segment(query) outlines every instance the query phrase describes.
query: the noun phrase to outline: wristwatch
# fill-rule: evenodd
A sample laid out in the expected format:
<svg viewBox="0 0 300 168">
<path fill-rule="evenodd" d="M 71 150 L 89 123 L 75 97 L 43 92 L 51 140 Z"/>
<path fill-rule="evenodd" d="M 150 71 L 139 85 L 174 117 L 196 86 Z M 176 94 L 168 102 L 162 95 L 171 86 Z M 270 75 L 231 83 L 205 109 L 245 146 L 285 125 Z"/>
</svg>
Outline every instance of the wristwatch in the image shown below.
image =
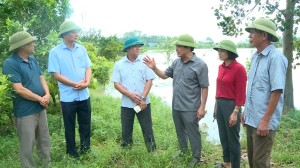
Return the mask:
<svg viewBox="0 0 300 168">
<path fill-rule="evenodd" d="M 146 97 L 142 96 L 141 95 L 141 100 L 144 101 L 146 101 Z"/>
<path fill-rule="evenodd" d="M 234 109 L 234 112 L 238 113 L 239 111 L 240 110 Z"/>
</svg>

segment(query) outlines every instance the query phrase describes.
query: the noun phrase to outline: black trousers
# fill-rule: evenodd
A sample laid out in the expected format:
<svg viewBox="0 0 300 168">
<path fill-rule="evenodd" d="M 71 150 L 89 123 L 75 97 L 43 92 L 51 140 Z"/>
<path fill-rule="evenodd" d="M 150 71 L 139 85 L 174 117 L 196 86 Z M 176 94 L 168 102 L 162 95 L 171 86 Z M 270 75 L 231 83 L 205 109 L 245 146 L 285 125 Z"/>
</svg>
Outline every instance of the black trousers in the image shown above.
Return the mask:
<svg viewBox="0 0 300 168">
<path fill-rule="evenodd" d="M 151 106 L 152 105 L 148 104 L 146 109 L 137 113 L 135 112 L 133 108 L 131 108 L 121 107 L 121 114 L 122 134 L 122 139 L 121 146 L 124 147 L 130 146 L 133 142 L 132 135 L 135 115 L 136 115 L 139 122 L 142 130 L 143 136 L 148 152 L 154 151 L 156 147 L 152 126 L 151 107 Z"/>
<path fill-rule="evenodd" d="M 236 126 L 230 127 L 229 124 L 229 119 L 235 107 L 235 102 L 234 100 L 224 99 L 221 98 L 216 100 L 217 102 L 217 120 L 219 132 L 220 139 L 223 150 L 223 158 L 224 162 L 231 162 L 231 167 L 234 168 L 240 168 L 240 161 L 241 157 L 240 146 L 240 113 L 238 113 Z"/>
<path fill-rule="evenodd" d="M 75 127 L 76 113 L 77 115 L 77 120 L 79 128 L 80 142 L 80 146 L 81 148 L 90 149 L 90 145 L 91 125 L 91 109 L 90 98 L 87 98 L 89 99 L 83 101 L 65 102 L 61 102 L 62 111 L 65 130 L 66 148 L 66 153 L 72 155 L 78 155 L 75 140 Z"/>
</svg>

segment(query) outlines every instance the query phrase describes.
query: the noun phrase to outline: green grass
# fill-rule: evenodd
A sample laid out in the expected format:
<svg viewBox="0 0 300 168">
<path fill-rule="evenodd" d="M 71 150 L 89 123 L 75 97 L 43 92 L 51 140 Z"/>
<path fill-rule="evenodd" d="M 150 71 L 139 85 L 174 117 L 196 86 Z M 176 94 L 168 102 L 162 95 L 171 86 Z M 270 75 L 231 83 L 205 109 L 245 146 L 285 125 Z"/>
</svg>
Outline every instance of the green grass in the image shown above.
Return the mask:
<svg viewBox="0 0 300 168">
<path fill-rule="evenodd" d="M 177 144 L 177 140 L 170 107 L 165 104 L 160 98 L 152 97 L 152 113 L 154 133 L 157 145 L 157 151 L 153 153 L 148 153 L 144 144 L 140 127 L 136 119 L 133 133 L 134 143 L 132 148 L 124 150 L 119 147 L 121 136 L 120 111 L 120 100 L 118 99 L 103 95 L 99 97 L 95 95 L 96 97 L 92 96 L 92 133 L 91 142 L 92 152 L 83 156 L 77 161 L 68 157 L 65 153 L 65 149 L 64 132 L 62 118 L 58 108 L 51 108 L 52 112 L 48 116 L 48 120 L 51 137 L 51 149 L 52 167 L 63 168 L 75 168 L 120 167 L 144 167 L 149 168 L 172 167 L 186 167 L 188 161 L 188 157 L 177 160 L 171 158 L 178 153 Z M 292 116 L 285 116 L 277 135 L 276 142 L 273 149 L 273 160 L 277 166 L 288 167 L 299 167 L 300 157 L 296 154 L 300 152 L 299 131 L 299 118 L 295 120 L 299 115 L 299 111 Z M 14 129 L 10 134 L 0 137 L 0 167 L 19 168 L 18 141 Z M 221 147 L 212 145 L 205 140 L 205 134 L 202 134 L 202 143 L 203 147 L 202 154 L 203 163 L 198 167 L 209 168 L 213 167 L 214 163 L 222 161 L 222 157 Z M 242 148 L 246 148 L 244 139 L 242 142 Z M 242 167 L 247 167 L 246 162 L 242 162 Z M 78 133 L 76 141 L 79 142 Z M 294 119 L 287 118 L 291 117 Z"/>
</svg>

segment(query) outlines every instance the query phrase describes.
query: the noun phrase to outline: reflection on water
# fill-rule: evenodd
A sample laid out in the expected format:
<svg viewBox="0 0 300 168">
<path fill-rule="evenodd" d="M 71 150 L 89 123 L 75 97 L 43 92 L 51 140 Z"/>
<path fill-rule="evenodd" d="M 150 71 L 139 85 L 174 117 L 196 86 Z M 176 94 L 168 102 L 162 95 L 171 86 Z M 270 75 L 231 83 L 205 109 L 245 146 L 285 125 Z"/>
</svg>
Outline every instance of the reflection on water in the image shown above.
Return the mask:
<svg viewBox="0 0 300 168">
<path fill-rule="evenodd" d="M 200 121 L 200 130 L 207 133 L 207 140 L 213 143 L 218 144 L 220 143 L 219 138 L 218 132 L 217 121 L 213 122 L 213 114 L 215 99 L 216 79 L 217 77 L 218 67 L 222 62 L 218 58 L 217 52 L 212 49 L 196 49 L 195 51 L 196 55 L 204 60 L 208 66 L 209 72 L 209 82 L 210 82 L 208 99 L 206 107 L 207 111 L 205 118 Z M 159 78 L 156 78 L 153 83 L 153 86 L 151 90 L 151 93 L 162 98 L 167 104 L 171 106 L 172 100 L 172 79 L 163 80 Z M 165 63 L 167 62 L 165 54 L 161 52 L 149 51 L 142 55 L 147 55 L 154 58 L 157 64 L 160 69 L 165 69 L 169 66 Z M 251 57 L 255 50 L 253 49 L 238 49 L 239 56 L 236 60 L 245 66 L 247 58 Z M 105 93 L 113 96 L 119 97 L 122 95 L 114 89 L 111 82 L 106 89 Z M 294 70 L 293 75 L 293 80 L 294 86 L 299 86 L 300 82 L 300 78 L 296 78 L 295 74 L 300 73 L 299 67 L 298 69 Z M 300 107 L 300 103 L 295 94 L 295 107 L 299 109 Z M 294 87 L 294 94 L 300 92 L 299 87 Z M 173 60 L 177 58 L 177 57 L 174 53 L 171 58 Z"/>
</svg>

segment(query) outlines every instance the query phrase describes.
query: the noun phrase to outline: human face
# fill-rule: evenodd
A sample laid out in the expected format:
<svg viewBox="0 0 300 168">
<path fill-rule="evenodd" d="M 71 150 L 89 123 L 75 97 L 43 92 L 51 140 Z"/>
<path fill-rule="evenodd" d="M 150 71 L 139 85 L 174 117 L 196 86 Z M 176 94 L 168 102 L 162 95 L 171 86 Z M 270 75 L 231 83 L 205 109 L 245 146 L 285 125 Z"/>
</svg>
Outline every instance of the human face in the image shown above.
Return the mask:
<svg viewBox="0 0 300 168">
<path fill-rule="evenodd" d="M 26 53 L 28 56 L 34 53 L 35 46 L 35 42 L 31 42 L 21 47 L 22 52 Z"/>
<path fill-rule="evenodd" d="M 218 53 L 219 57 L 220 60 L 225 61 L 229 60 L 229 54 L 227 50 L 222 49 L 218 49 Z"/>
<path fill-rule="evenodd" d="M 258 31 L 254 29 L 251 29 L 250 32 L 249 36 L 249 40 L 252 46 L 253 46 L 257 48 L 261 46 L 267 39 L 267 35 L 268 37 L 267 33 Z"/>
<path fill-rule="evenodd" d="M 136 56 L 140 55 L 142 45 L 135 45 L 133 46 L 128 49 L 127 50 L 127 54 L 131 56 L 138 57 Z"/>
<path fill-rule="evenodd" d="M 63 37 L 65 41 L 73 43 L 77 41 L 79 32 L 78 30 L 74 30 L 72 31 L 71 31 L 65 34 Z"/>
<path fill-rule="evenodd" d="M 176 52 L 178 57 L 183 57 L 187 55 L 189 55 L 187 54 L 191 52 L 191 51 L 189 47 L 185 47 L 180 45 L 176 45 Z"/>
</svg>

